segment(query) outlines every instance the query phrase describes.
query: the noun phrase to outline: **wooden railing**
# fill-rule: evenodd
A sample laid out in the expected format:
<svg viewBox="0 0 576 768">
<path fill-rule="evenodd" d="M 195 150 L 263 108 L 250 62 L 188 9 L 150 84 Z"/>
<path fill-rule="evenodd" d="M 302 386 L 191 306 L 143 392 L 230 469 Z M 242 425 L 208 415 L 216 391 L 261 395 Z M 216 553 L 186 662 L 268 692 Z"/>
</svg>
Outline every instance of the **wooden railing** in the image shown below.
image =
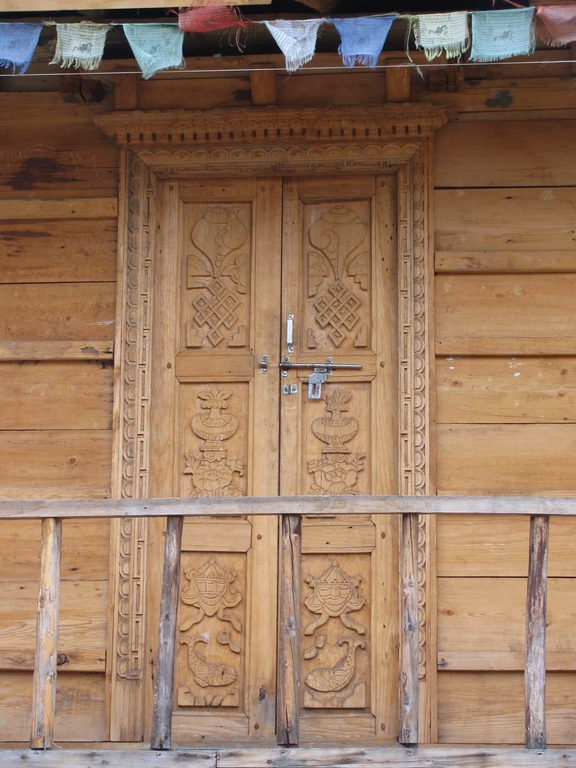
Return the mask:
<svg viewBox="0 0 576 768">
<path fill-rule="evenodd" d="M 251 498 L 120 501 L 0 501 L 0 519 L 42 519 L 41 559 L 36 646 L 33 686 L 33 712 L 30 746 L 35 749 L 47 749 L 53 746 L 56 694 L 61 534 L 62 518 L 167 517 L 167 524 L 159 628 L 159 639 L 153 702 L 151 748 L 157 750 L 171 749 L 171 722 L 182 528 L 184 516 L 276 515 L 282 518 L 280 561 L 279 623 L 286 631 L 280 631 L 278 675 L 277 730 L 279 745 L 298 745 L 299 635 L 298 600 L 301 544 L 300 523 L 302 515 L 331 516 L 335 514 L 358 515 L 401 515 L 400 591 L 401 599 L 400 675 L 399 684 L 400 712 L 399 731 L 401 745 L 415 745 L 418 741 L 418 618 L 417 537 L 418 515 L 527 515 L 531 517 L 526 612 L 525 687 L 525 746 L 530 749 L 544 749 L 546 745 L 545 691 L 546 681 L 546 593 L 549 515 L 574 516 L 576 512 L 575 500 L 519 497 L 255 497 Z"/>
</svg>

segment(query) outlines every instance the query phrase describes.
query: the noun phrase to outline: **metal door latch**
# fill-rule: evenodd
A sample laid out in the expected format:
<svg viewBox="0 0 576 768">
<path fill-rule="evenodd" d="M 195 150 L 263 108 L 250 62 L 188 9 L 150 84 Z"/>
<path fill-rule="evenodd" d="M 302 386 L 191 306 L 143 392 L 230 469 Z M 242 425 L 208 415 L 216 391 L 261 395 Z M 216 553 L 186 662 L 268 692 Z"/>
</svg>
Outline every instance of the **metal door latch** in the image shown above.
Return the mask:
<svg viewBox="0 0 576 768">
<path fill-rule="evenodd" d="M 308 399 L 320 399 L 321 395 L 322 385 L 326 382 L 326 378 L 329 373 L 325 370 L 315 370 L 308 378 Z"/>
<path fill-rule="evenodd" d="M 285 384 L 282 388 L 283 395 L 294 395 L 298 393 L 298 386 L 295 384 Z"/>
<path fill-rule="evenodd" d="M 334 363 L 333 357 L 328 357 L 325 363 L 291 363 L 287 356 L 278 364 L 284 376 L 288 375 L 289 369 L 312 369 L 312 373 L 308 376 L 308 399 L 321 399 L 322 385 L 326 382 L 327 376 L 331 375 L 334 370 L 358 370 L 362 368 L 362 364 L 354 363 L 338 364 Z"/>
<path fill-rule="evenodd" d="M 269 359 L 268 355 L 264 354 L 263 354 L 261 358 L 261 360 L 258 366 L 263 374 L 266 374 L 268 371 L 268 365 Z"/>
</svg>

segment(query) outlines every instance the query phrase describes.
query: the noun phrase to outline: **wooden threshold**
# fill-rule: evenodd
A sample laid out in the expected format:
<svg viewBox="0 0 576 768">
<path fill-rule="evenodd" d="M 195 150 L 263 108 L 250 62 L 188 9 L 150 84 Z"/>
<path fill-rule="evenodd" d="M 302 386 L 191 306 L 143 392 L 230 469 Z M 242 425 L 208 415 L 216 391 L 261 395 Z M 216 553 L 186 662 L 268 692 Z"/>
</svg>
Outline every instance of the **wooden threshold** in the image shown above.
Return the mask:
<svg viewBox="0 0 576 768">
<path fill-rule="evenodd" d="M 511 747 L 439 747 L 416 748 L 391 747 L 387 748 L 337 748 L 307 747 L 293 748 L 250 748 L 211 750 L 181 749 L 170 751 L 153 751 L 145 749 L 59 749 L 42 751 L 20 750 L 0 750 L 0 768 L 16 768 L 24 765 L 45 766 L 49 768 L 96 768 L 105 764 L 109 768 L 146 768 L 151 765 L 160 768 L 224 768 L 305 768 L 309 766 L 316 768 L 364 768 L 372 765 L 384 768 L 534 768 L 559 768 L 576 765 L 576 749 L 557 748 L 544 750 L 528 750 Z"/>
</svg>

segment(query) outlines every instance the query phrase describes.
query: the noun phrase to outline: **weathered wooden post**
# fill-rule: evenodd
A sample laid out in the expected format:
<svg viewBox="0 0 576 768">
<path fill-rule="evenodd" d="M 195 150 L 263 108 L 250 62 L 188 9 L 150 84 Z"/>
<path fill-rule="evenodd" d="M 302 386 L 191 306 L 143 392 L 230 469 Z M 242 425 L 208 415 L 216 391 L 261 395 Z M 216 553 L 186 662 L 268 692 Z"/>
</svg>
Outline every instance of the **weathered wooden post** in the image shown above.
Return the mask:
<svg viewBox="0 0 576 768">
<path fill-rule="evenodd" d="M 400 674 L 400 707 L 399 740 L 401 744 L 412 745 L 418 743 L 419 690 L 418 667 L 419 656 L 418 583 L 417 571 L 418 555 L 418 514 L 402 514 L 401 530 L 400 575 L 401 599 Z"/>
</svg>

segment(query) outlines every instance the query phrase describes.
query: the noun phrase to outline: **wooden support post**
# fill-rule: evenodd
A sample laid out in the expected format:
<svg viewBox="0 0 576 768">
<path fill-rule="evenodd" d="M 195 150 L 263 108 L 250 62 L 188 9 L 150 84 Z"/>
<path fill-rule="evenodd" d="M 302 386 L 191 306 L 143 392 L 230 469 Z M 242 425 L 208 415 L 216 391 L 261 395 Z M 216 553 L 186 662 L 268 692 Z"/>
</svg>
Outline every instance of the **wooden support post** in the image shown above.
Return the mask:
<svg viewBox="0 0 576 768">
<path fill-rule="evenodd" d="M 392 60 L 385 63 L 394 65 L 386 67 L 386 100 L 389 102 L 400 103 L 410 101 L 411 87 L 411 68 L 403 65 L 396 64 L 396 60 Z"/>
<path fill-rule="evenodd" d="M 527 594 L 526 623 L 525 690 L 525 745 L 527 749 L 545 749 L 546 745 L 545 688 L 546 684 L 546 613 L 547 591 L 547 566 L 549 531 L 549 516 L 530 516 L 530 537 Z"/>
<path fill-rule="evenodd" d="M 399 741 L 406 746 L 418 744 L 419 683 L 418 672 L 419 651 L 418 588 L 417 570 L 418 554 L 418 514 L 403 514 L 402 519 L 400 565 L 401 604 L 400 671 L 400 708 Z"/>
<path fill-rule="evenodd" d="M 171 724 L 173 700 L 173 686 L 180 573 L 180 560 L 183 523 L 183 517 L 169 516 L 167 522 L 161 598 L 157 658 L 154 681 L 152 726 L 151 731 L 151 750 L 171 750 Z"/>
<path fill-rule="evenodd" d="M 118 77 L 115 83 L 114 90 L 114 106 L 116 110 L 138 110 L 140 75 L 126 74 Z"/>
<path fill-rule="evenodd" d="M 277 711 L 277 740 L 280 745 L 295 746 L 299 744 L 299 704 L 300 682 L 300 630 L 299 626 L 300 592 L 301 528 L 301 516 L 283 515 L 280 542 L 279 587 Z"/>
<path fill-rule="evenodd" d="M 62 528 L 61 519 L 45 517 L 42 521 L 40 578 L 37 612 L 36 651 L 35 657 L 33 683 L 32 724 L 30 746 L 35 749 L 48 749 L 53 746 L 56 702 L 57 658 L 60 585 L 61 534 Z"/>
<path fill-rule="evenodd" d="M 259 69 L 250 72 L 250 79 L 251 99 L 253 106 L 267 106 L 276 104 L 277 98 L 276 74 L 273 70 Z"/>
</svg>

